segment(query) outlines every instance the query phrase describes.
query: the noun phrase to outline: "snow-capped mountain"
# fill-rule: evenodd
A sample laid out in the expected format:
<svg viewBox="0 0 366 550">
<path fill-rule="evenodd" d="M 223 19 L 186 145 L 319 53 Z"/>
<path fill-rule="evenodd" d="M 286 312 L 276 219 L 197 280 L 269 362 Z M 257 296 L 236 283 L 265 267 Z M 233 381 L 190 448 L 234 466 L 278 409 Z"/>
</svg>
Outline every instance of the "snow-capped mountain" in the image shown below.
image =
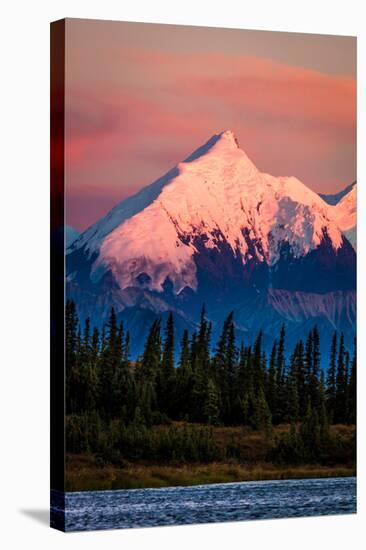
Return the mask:
<svg viewBox="0 0 366 550">
<path fill-rule="evenodd" d="M 295 177 L 276 177 L 260 172 L 240 147 L 233 133 L 226 131 L 215 136 L 161 178 L 135 195 L 121 202 L 102 219 L 87 230 L 69 247 L 67 256 L 68 292 L 83 312 L 98 321 L 105 318 L 112 304 L 122 316 L 132 316 L 132 311 L 160 313 L 174 310 L 183 323 L 194 325 L 203 301 L 213 320 L 219 322 L 232 308 L 246 312 L 246 322 L 240 321 L 241 330 L 248 333 L 258 327 L 265 329 L 270 317 L 272 324 L 283 322 L 288 311 L 288 322 L 300 325 L 312 318 L 324 318 L 329 325 L 336 323 L 325 311 L 330 303 L 319 296 L 332 292 L 333 301 L 340 303 L 339 292 L 353 292 L 355 287 L 355 252 L 344 234 L 352 216 L 353 189 L 335 206 L 330 205 Z M 298 304 L 307 302 L 306 314 L 298 315 Z M 258 309 L 259 302 L 267 313 L 264 317 Z M 351 312 L 347 319 L 350 325 L 355 322 Z M 280 297 L 284 305 L 277 305 Z"/>
<path fill-rule="evenodd" d="M 220 243 L 225 242 L 230 248 L 232 253 L 244 264 L 254 258 L 271 266 L 278 262 L 283 243 L 288 243 L 295 258 L 302 257 L 318 247 L 324 239 L 325 231 L 335 252 L 343 246 L 341 231 L 329 216 L 329 210 L 320 197 L 295 178 L 282 177 L 278 178 L 259 172 L 243 151 L 239 148 L 232 132 L 226 131 L 212 139 L 199 151 L 144 191 L 119 205 L 107 216 L 86 232 L 73 246 L 72 250 L 82 247 L 90 253 L 98 251 L 99 255 L 93 265 L 91 274 L 94 281 L 98 281 L 109 269 L 121 289 L 130 288 L 142 273 L 150 277 L 145 286 L 151 290 L 162 291 L 165 280 L 169 277 L 177 294 L 185 288 L 197 289 L 196 266 L 193 258 L 198 252 L 197 241 L 206 249 L 219 249 Z"/>
</svg>

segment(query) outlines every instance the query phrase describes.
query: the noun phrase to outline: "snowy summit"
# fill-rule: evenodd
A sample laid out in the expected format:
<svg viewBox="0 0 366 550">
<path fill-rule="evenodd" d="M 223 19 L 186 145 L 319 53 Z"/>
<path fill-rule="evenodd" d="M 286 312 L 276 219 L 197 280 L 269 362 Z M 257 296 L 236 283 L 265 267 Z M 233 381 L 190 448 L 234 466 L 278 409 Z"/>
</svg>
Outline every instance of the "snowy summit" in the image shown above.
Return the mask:
<svg viewBox="0 0 366 550">
<path fill-rule="evenodd" d="M 82 234 L 70 248 L 70 252 L 83 248 L 89 255 L 98 254 L 92 266 L 91 278 L 96 282 L 109 270 L 121 289 L 133 286 L 140 275 L 145 274 L 147 288 L 160 292 L 166 279 L 170 280 L 177 295 L 186 287 L 197 290 L 197 279 L 195 257 L 203 248 L 207 251 L 228 246 L 233 254 L 244 265 L 251 260 L 273 266 L 277 263 L 284 243 L 288 243 L 294 258 L 301 258 L 320 245 L 326 236 L 335 251 L 343 245 L 342 228 L 346 229 L 350 198 L 346 195 L 337 206 L 328 205 L 324 200 L 295 177 L 276 177 L 260 172 L 240 147 L 233 131 L 227 130 L 214 136 L 205 144 L 161 178 L 135 195 L 121 202 L 106 216 Z M 341 204 L 348 200 L 348 210 Z"/>
</svg>

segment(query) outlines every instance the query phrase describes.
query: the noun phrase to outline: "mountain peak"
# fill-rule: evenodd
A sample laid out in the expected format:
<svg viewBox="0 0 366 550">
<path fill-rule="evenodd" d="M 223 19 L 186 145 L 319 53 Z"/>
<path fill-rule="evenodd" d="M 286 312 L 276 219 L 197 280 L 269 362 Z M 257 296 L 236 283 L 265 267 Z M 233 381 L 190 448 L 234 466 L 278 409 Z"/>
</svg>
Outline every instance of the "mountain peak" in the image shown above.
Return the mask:
<svg viewBox="0 0 366 550">
<path fill-rule="evenodd" d="M 226 143 L 235 147 L 235 148 L 239 148 L 239 143 L 233 131 L 229 129 L 227 129 L 219 134 L 220 140 L 225 140 Z"/>
<path fill-rule="evenodd" d="M 229 150 L 227 149 L 235 150 L 239 149 L 239 144 L 237 139 L 233 131 L 228 129 L 220 133 L 214 135 L 206 142 L 197 149 L 190 154 L 183 162 L 191 162 L 203 156 L 212 150 L 223 149 Z"/>
</svg>

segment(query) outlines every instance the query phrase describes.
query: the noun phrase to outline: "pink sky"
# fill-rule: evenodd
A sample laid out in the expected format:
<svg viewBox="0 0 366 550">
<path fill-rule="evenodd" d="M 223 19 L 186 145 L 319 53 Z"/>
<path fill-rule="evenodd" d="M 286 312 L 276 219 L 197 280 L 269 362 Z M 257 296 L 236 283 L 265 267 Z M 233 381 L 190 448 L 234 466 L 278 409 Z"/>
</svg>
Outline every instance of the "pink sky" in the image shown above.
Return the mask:
<svg viewBox="0 0 366 550">
<path fill-rule="evenodd" d="M 66 31 L 66 222 L 81 231 L 92 224 L 118 202 L 155 180 L 215 134 L 229 128 L 234 131 L 242 147 L 260 170 L 276 175 L 293 175 L 318 192 L 334 193 L 356 179 L 356 38 L 283 33 L 68 19 Z"/>
</svg>

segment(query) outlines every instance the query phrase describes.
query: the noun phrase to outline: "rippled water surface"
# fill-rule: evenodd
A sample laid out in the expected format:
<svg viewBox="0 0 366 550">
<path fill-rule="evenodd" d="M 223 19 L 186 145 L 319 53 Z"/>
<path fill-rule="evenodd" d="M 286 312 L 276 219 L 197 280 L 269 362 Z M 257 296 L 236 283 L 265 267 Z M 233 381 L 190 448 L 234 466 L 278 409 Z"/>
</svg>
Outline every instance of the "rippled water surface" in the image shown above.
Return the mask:
<svg viewBox="0 0 366 550">
<path fill-rule="evenodd" d="M 66 515 L 65 520 L 65 531 L 81 530 L 144 527 L 149 526 L 200 523 L 292 517 L 325 515 L 332 514 L 350 514 L 356 512 L 356 478 L 330 478 L 322 479 L 287 480 L 220 484 L 170 488 L 66 493 L 65 498 Z"/>
</svg>

